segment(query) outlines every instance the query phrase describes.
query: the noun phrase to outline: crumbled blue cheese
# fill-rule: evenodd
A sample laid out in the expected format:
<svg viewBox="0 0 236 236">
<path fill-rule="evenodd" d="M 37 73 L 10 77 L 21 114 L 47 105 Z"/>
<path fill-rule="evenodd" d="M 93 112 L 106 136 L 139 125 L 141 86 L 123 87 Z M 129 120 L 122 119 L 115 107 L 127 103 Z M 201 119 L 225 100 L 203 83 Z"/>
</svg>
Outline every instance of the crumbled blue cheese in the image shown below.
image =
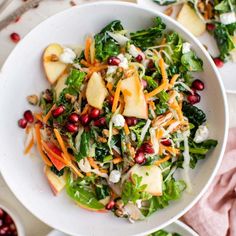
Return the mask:
<svg viewBox="0 0 236 236">
<path fill-rule="evenodd" d="M 68 64 L 72 64 L 74 60 L 76 57 L 76 55 L 74 51 L 70 48 L 64 48 L 63 51 L 64 52 L 60 55 L 59 60 L 63 63 Z"/>
<path fill-rule="evenodd" d="M 109 181 L 113 183 L 118 183 L 120 180 L 121 176 L 121 172 L 117 170 L 112 170 L 110 173 L 109 177 Z"/>
<path fill-rule="evenodd" d="M 125 121 L 124 117 L 120 114 L 117 114 L 112 117 L 112 121 L 114 125 L 114 126 L 119 127 L 124 127 L 125 123 Z"/>
<path fill-rule="evenodd" d="M 204 141 L 208 138 L 209 134 L 209 131 L 207 127 L 203 125 L 202 125 L 200 126 L 199 126 L 195 134 L 194 141 L 194 142 L 199 143 L 203 142 Z"/>
<path fill-rule="evenodd" d="M 182 51 L 183 54 L 190 52 L 191 48 L 191 44 L 187 42 L 185 42 L 184 44 L 183 42 Z"/>
<path fill-rule="evenodd" d="M 121 62 L 119 63 L 119 67 L 122 67 L 124 69 L 128 69 L 128 60 L 123 54 L 119 54 L 117 57 L 119 58 Z"/>
<path fill-rule="evenodd" d="M 225 24 L 226 25 L 233 23 L 235 23 L 236 21 L 236 16 L 234 12 L 227 12 L 229 13 L 224 13 L 220 15 L 220 19 L 221 23 Z"/>
</svg>

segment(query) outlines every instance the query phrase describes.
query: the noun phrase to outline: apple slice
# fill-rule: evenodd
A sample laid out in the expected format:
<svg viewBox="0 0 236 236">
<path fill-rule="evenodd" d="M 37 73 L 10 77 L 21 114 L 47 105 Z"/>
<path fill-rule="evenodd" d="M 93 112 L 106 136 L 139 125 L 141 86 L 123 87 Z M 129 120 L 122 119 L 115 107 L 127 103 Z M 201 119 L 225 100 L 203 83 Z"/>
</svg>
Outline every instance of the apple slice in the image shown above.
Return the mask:
<svg viewBox="0 0 236 236">
<path fill-rule="evenodd" d="M 206 29 L 206 25 L 200 18 L 196 13 L 188 4 L 184 4 L 179 13 L 177 17 L 177 21 L 181 24 L 193 34 L 193 35 L 198 36 L 199 36 L 204 33 Z"/>
<path fill-rule="evenodd" d="M 123 92 L 124 96 L 125 105 L 123 115 L 129 117 L 134 117 L 144 119 L 148 119 L 148 114 L 147 105 L 144 94 L 142 88 L 139 78 L 131 77 L 126 79 L 122 80 L 121 85 L 121 91 Z M 125 91 L 127 91 L 130 93 L 125 93 Z"/>
<path fill-rule="evenodd" d="M 45 50 L 43 56 L 43 64 L 47 79 L 52 84 L 54 84 L 57 80 L 64 72 L 67 67 L 67 65 L 59 61 L 59 58 L 60 56 L 63 52 L 63 48 L 61 45 L 54 43 L 56 44 L 50 44 Z"/>
<path fill-rule="evenodd" d="M 54 194 L 55 195 L 56 195 L 65 187 L 66 183 L 66 181 L 65 174 L 61 176 L 60 177 L 53 173 L 50 169 L 50 167 L 46 166 L 44 168 L 45 177 L 46 175 L 49 184 Z"/>
<path fill-rule="evenodd" d="M 62 74 L 58 79 L 56 84 L 54 88 L 56 93 L 56 97 L 59 98 L 60 94 L 63 90 L 63 89 L 67 87 L 66 83 L 65 85 L 68 75 L 69 77 L 69 74 L 65 72 L 65 73 Z"/>
<path fill-rule="evenodd" d="M 132 176 L 135 174 L 142 177 L 141 185 L 142 185 L 146 184 L 147 186 L 145 190 L 143 190 L 147 192 L 154 196 L 161 196 L 162 194 L 162 184 L 163 180 L 161 171 L 159 167 L 154 165 L 150 166 L 145 166 L 135 165 L 131 170 L 131 178 L 132 180 Z"/>
<path fill-rule="evenodd" d="M 86 96 L 87 100 L 89 105 L 99 109 L 102 109 L 103 103 L 105 99 L 108 94 L 108 92 L 105 86 L 105 84 L 100 74 L 94 72 L 90 78 L 88 84 L 87 83 Z"/>
</svg>

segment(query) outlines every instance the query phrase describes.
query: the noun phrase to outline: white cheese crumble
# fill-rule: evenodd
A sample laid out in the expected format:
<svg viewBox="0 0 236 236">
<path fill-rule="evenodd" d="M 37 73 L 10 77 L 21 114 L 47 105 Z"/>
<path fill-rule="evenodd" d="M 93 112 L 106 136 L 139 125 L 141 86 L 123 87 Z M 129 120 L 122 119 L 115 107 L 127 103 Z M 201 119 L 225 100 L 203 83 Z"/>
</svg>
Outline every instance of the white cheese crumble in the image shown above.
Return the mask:
<svg viewBox="0 0 236 236">
<path fill-rule="evenodd" d="M 108 74 L 113 74 L 115 71 L 116 73 L 116 71 L 118 67 L 116 66 L 108 66 L 107 73 Z"/>
<path fill-rule="evenodd" d="M 137 207 L 140 208 L 142 207 L 142 200 L 140 199 L 139 198 L 136 202 Z"/>
<path fill-rule="evenodd" d="M 121 175 L 120 171 L 116 170 L 112 170 L 109 176 L 109 181 L 113 183 L 118 183 L 120 181 Z"/>
<path fill-rule="evenodd" d="M 227 12 L 229 13 L 224 13 L 220 15 L 220 19 L 221 23 L 225 24 L 226 25 L 236 22 L 236 16 L 234 12 Z"/>
<path fill-rule="evenodd" d="M 122 67 L 124 69 L 128 69 L 128 61 L 126 57 L 122 54 L 119 54 L 117 57 L 119 58 L 121 62 L 119 63 L 119 67 Z"/>
<path fill-rule="evenodd" d="M 135 58 L 141 53 L 139 51 L 132 43 L 129 48 L 129 53 Z"/>
<path fill-rule="evenodd" d="M 199 126 L 195 134 L 194 141 L 194 142 L 199 143 L 203 142 L 204 141 L 208 138 L 209 134 L 209 131 L 207 127 L 203 125 L 202 125 L 200 126 Z"/>
<path fill-rule="evenodd" d="M 59 60 L 63 63 L 68 64 L 72 64 L 75 58 L 76 58 L 76 54 L 75 53 L 72 49 L 68 48 L 64 48 L 63 51 L 64 52 L 60 55 Z"/>
<path fill-rule="evenodd" d="M 185 42 L 184 44 L 183 42 L 182 53 L 184 54 L 190 52 L 191 46 L 191 44 L 187 42 Z"/>
<path fill-rule="evenodd" d="M 119 127 L 124 127 L 125 123 L 125 121 L 124 117 L 120 114 L 117 114 L 112 117 L 112 121 L 114 125 L 114 126 Z"/>
</svg>

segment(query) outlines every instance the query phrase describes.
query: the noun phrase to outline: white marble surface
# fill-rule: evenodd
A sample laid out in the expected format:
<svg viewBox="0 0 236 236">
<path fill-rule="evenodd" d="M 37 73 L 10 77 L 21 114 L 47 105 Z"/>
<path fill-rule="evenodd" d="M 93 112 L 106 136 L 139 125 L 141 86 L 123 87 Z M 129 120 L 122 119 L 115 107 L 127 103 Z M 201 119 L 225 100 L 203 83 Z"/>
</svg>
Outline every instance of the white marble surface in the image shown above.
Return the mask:
<svg viewBox="0 0 236 236">
<path fill-rule="evenodd" d="M 25 35 L 34 27 L 39 23 L 50 16 L 58 12 L 67 8 L 71 7 L 70 0 L 46 0 L 41 3 L 39 7 L 31 10 L 22 16 L 19 22 L 10 24 L 7 28 L 0 32 L 0 68 L 15 45 L 9 38 L 9 36 L 12 32 L 16 32 L 20 34 L 21 38 Z M 21 219 L 26 231 L 26 235 L 33 236 L 42 236 L 46 235 L 51 229 L 46 225 L 38 220 L 21 205 L 11 192 L 5 183 L 2 177 L 0 175 L 0 202 L 4 201 L 8 203 L 11 207 L 15 209 Z M 236 94 L 227 94 L 229 106 L 230 116 L 230 127 L 236 126 Z M 22 3 L 22 0 L 14 0 L 4 13 L 0 14 L 0 20 L 10 12 Z M 92 2 L 92 0 L 73 0 L 78 4 L 88 2 Z M 135 0 L 126 0 L 131 2 L 135 2 Z"/>
</svg>

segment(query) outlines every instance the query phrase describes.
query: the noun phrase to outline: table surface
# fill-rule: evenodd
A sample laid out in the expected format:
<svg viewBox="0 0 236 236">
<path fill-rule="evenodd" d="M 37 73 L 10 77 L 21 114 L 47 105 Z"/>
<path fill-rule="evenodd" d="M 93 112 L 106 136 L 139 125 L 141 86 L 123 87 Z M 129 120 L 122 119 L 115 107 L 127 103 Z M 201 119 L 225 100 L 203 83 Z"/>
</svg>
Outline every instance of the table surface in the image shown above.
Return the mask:
<svg viewBox="0 0 236 236">
<path fill-rule="evenodd" d="M 67 8 L 71 7 L 69 0 L 46 0 L 41 3 L 39 7 L 31 10 L 22 16 L 19 21 L 8 26 L 7 28 L 0 32 L 0 68 L 11 51 L 14 48 L 15 44 L 9 40 L 9 35 L 13 32 L 19 33 L 22 37 L 26 34 L 39 23 L 54 14 Z M 15 209 L 19 216 L 22 221 L 25 228 L 26 235 L 43 236 L 50 232 L 51 228 L 46 225 L 40 221 L 24 208 L 18 200 L 14 196 L 5 183 L 3 179 L 0 174 L 0 204 L 2 200 L 3 201 L 8 203 L 11 207 Z M 227 94 L 230 115 L 229 117 L 230 127 L 236 127 L 236 106 L 233 104 L 236 104 L 236 94 Z M 13 10 L 22 3 L 22 0 L 14 0 L 8 7 L 0 16 L 0 20 L 2 19 Z M 74 0 L 74 2 L 78 4 L 82 4 L 87 2 L 91 2 L 94 0 Z M 135 2 L 135 0 L 122 0 L 125 1 Z"/>
</svg>

